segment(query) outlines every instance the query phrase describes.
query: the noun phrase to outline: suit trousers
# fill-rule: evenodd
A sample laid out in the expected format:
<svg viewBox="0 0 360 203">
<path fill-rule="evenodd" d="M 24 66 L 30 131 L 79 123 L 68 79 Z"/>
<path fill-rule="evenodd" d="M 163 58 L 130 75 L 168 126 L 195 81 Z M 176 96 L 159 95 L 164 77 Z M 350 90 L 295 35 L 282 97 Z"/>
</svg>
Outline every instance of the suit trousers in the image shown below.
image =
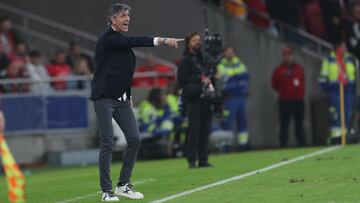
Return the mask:
<svg viewBox="0 0 360 203">
<path fill-rule="evenodd" d="M 212 111 L 210 102 L 205 99 L 199 99 L 199 100 L 188 102 L 187 104 L 188 128 L 188 133 L 187 133 L 185 146 L 186 150 L 186 155 L 188 162 L 194 162 L 198 159 L 200 163 L 206 163 L 208 160 L 208 142 L 210 133 L 212 118 Z"/>
<path fill-rule="evenodd" d="M 95 110 L 97 117 L 97 122 L 100 139 L 99 170 L 100 174 L 100 186 L 103 191 L 107 191 L 112 190 L 112 184 L 110 176 L 110 167 L 112 159 L 113 141 L 113 133 L 112 118 L 114 118 L 126 137 L 127 145 L 123 159 L 123 164 L 120 172 L 119 183 L 129 183 L 132 172 L 137 156 L 141 140 L 140 139 L 140 135 L 137 123 L 129 101 L 121 101 L 114 99 L 103 98 L 94 101 Z"/>
</svg>

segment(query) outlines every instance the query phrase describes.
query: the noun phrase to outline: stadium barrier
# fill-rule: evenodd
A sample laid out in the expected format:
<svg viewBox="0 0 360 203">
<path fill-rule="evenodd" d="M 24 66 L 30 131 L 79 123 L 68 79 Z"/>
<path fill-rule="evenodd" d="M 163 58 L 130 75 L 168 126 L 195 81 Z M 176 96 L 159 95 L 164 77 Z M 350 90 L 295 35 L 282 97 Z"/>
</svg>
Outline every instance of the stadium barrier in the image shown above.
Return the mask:
<svg viewBox="0 0 360 203">
<path fill-rule="evenodd" d="M 30 79 L 6 79 L 0 80 L 0 86 L 26 84 L 37 91 L 13 93 L 7 93 L 2 95 L 0 101 L 0 108 L 2 109 L 7 120 L 7 126 L 5 130 L 7 135 L 18 134 L 31 134 L 38 133 L 45 134 L 51 131 L 62 130 L 87 130 L 92 127 L 90 122 L 91 114 L 91 101 L 89 100 L 91 81 L 91 76 L 60 76 L 37 81 Z M 41 87 L 48 85 L 53 82 L 58 82 L 60 81 L 72 84 L 79 82 L 84 84 L 82 89 L 71 88 L 66 90 L 61 91 L 49 90 Z M 136 73 L 133 77 L 152 77 L 157 78 L 161 76 L 175 77 L 173 73 L 143 72 L 145 73 Z M 143 90 L 139 90 L 140 98 L 141 99 L 146 97 L 148 89 Z"/>
</svg>

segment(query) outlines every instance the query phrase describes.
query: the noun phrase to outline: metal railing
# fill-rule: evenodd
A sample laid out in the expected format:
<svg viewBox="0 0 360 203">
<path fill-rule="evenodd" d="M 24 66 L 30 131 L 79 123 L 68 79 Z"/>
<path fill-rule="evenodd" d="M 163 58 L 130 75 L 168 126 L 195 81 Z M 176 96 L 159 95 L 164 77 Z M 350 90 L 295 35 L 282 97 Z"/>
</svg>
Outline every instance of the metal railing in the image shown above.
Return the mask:
<svg viewBox="0 0 360 203">
<path fill-rule="evenodd" d="M 0 86 L 13 85 L 20 85 L 24 84 L 32 87 L 36 86 L 37 91 L 32 91 L 30 87 L 29 90 L 25 92 L 6 92 L 2 94 L 2 98 L 12 96 L 10 97 L 16 96 L 20 96 L 38 94 L 49 94 L 47 93 L 56 94 L 61 94 L 76 93 L 80 95 L 89 95 L 91 90 L 91 85 L 92 75 L 71 75 L 69 76 L 62 76 L 43 78 L 41 80 L 37 80 L 29 78 L 4 79 L 0 79 Z M 134 79 L 139 78 L 152 78 L 155 86 L 160 85 L 160 80 L 163 78 L 175 78 L 175 72 L 161 73 L 154 71 L 148 71 L 146 72 L 136 72 L 134 75 Z M 78 89 L 73 85 L 69 88 L 62 90 L 47 89 L 41 88 L 47 85 L 51 87 L 51 83 L 64 82 L 69 83 L 80 82 L 85 85 L 80 89 Z"/>
<path fill-rule="evenodd" d="M 294 42 L 302 47 L 304 52 L 316 57 L 321 58 L 325 55 L 329 53 L 333 48 L 332 44 L 302 29 L 299 29 L 286 24 L 278 20 L 271 18 L 271 16 L 258 10 L 250 8 L 245 4 L 240 6 L 245 6 L 247 11 L 247 15 L 251 14 L 266 19 L 271 23 L 270 27 L 275 28 L 279 32 L 279 36 L 285 40 L 285 41 Z M 228 0 L 235 4 L 238 4 L 238 2 L 233 0 Z M 243 21 L 241 18 L 238 19 Z"/>
<path fill-rule="evenodd" d="M 52 83 L 61 82 L 69 83 L 74 82 L 81 82 L 85 85 L 80 89 L 75 88 L 60 90 L 37 88 L 39 90 L 33 91 L 31 87 L 28 92 L 10 92 L 1 95 L 0 104 L 8 100 L 13 101 L 13 99 L 19 99 L 16 101 L 24 101 L 24 98 L 37 99 L 37 101 L 41 101 L 42 117 L 41 123 L 44 128 L 40 129 L 32 129 L 11 131 L 7 131 L 7 135 L 19 135 L 42 134 L 50 135 L 48 134 L 77 133 L 85 133 L 94 128 L 92 120 L 92 109 L 90 100 L 88 99 L 91 91 L 91 83 L 92 75 L 77 76 L 73 75 L 71 76 L 63 76 L 44 78 L 40 80 L 36 80 L 28 78 L 8 79 L 4 79 L 0 80 L 0 88 L 7 85 L 18 85 L 25 84 L 30 87 L 34 86 L 43 87 L 47 84 L 50 88 Z M 71 128 L 51 129 L 47 128 L 48 124 L 47 107 L 47 102 L 49 97 L 61 97 L 65 98 L 74 97 L 80 97 L 86 100 L 88 115 L 87 121 L 88 123 L 88 128 Z M 146 77 L 154 79 L 155 86 L 160 83 L 160 78 L 169 77 L 173 78 L 175 76 L 173 72 L 167 73 L 161 73 L 153 71 L 141 72 L 135 73 L 134 78 L 142 78 Z M 133 91 L 135 94 L 137 90 L 145 94 L 144 90 L 148 91 L 148 87 L 142 87 Z"/>
</svg>

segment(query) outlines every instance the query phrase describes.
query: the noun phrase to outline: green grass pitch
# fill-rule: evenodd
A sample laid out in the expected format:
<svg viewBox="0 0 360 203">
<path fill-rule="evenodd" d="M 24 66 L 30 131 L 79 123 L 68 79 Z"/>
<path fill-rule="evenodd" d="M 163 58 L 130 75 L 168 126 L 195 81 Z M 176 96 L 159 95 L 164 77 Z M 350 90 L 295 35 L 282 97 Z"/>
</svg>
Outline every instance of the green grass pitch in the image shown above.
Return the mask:
<svg viewBox="0 0 360 203">
<path fill-rule="evenodd" d="M 267 202 L 279 203 L 284 202 L 322 202 L 326 203 L 335 202 L 360 202 L 360 145 L 353 145 L 286 165 L 261 173 L 174 199 L 168 202 L 204 202 L 208 203 Z M 121 197 L 119 202 L 148 202 L 179 193 L 269 166 L 273 164 L 301 156 L 323 148 L 312 148 L 257 151 L 245 153 L 238 153 L 210 156 L 210 162 L 214 164 L 215 168 L 188 169 L 185 159 L 174 159 L 155 161 L 140 161 L 136 164 L 132 180 L 135 184 L 137 190 L 146 195 L 144 200 L 129 200 Z M 31 171 L 31 174 L 26 176 L 27 200 L 32 203 L 77 202 L 89 203 L 94 202 L 100 202 L 100 194 L 95 193 L 99 190 L 98 170 L 97 166 L 88 166 L 84 167 L 44 168 Z M 8 203 L 6 181 L 4 177 L 0 177 L 0 203 Z M 113 185 L 115 186 L 119 173 L 121 163 L 113 163 L 112 168 Z"/>
</svg>

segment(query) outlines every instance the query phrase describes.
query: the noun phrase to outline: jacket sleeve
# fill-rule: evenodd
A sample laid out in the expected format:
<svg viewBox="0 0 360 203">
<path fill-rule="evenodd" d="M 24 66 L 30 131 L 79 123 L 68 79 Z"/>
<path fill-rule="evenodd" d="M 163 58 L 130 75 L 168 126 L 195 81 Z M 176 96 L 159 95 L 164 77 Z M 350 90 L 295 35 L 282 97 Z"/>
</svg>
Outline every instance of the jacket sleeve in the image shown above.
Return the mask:
<svg viewBox="0 0 360 203">
<path fill-rule="evenodd" d="M 177 73 L 177 81 L 180 88 L 184 88 L 189 82 L 190 72 L 188 66 L 189 68 L 189 60 L 185 58 L 184 58 L 179 65 Z"/>
<path fill-rule="evenodd" d="M 104 42 L 106 46 L 113 49 L 120 48 L 125 47 L 123 46 L 130 47 L 154 47 L 154 38 L 150 37 L 131 37 L 123 36 L 119 34 L 110 34 L 105 37 Z"/>
</svg>

